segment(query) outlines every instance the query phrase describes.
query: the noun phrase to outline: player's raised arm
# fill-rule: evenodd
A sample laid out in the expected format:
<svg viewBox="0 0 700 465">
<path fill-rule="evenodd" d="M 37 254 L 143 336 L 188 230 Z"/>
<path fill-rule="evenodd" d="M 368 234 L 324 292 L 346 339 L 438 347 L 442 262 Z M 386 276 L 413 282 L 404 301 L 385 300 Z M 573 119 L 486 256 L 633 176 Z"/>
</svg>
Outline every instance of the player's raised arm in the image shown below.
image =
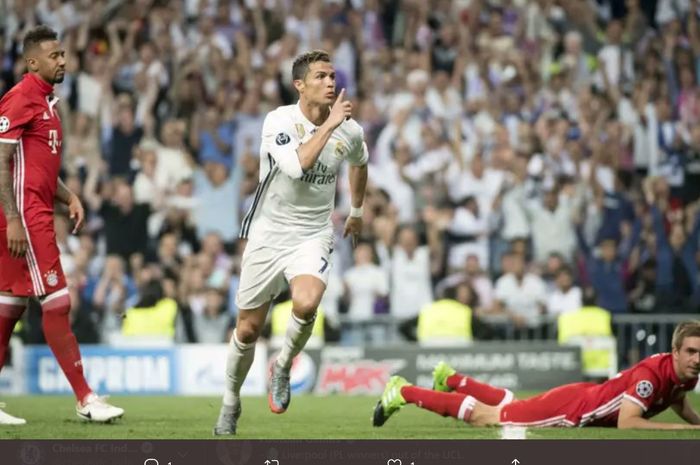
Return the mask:
<svg viewBox="0 0 700 465">
<path fill-rule="evenodd" d="M 7 246 L 11 256 L 18 258 L 24 255 L 27 249 L 27 237 L 20 216 L 17 205 L 13 187 L 13 176 L 11 170 L 11 160 L 17 148 L 17 144 L 0 142 L 0 204 L 7 222 Z"/>
<path fill-rule="evenodd" d="M 297 151 L 298 156 L 301 167 L 304 171 L 312 168 L 316 162 L 323 148 L 326 144 L 334 131 L 345 119 L 351 116 L 352 112 L 352 102 L 344 100 L 345 94 L 345 89 L 341 89 L 335 102 L 332 106 L 328 118 L 319 128 L 312 138 L 300 146 Z"/>
<path fill-rule="evenodd" d="M 642 407 L 633 401 L 623 397 L 618 417 L 617 427 L 620 429 L 657 429 L 661 430 L 700 429 L 700 425 L 690 424 L 670 423 L 656 422 L 643 418 L 643 411 Z"/>
</svg>

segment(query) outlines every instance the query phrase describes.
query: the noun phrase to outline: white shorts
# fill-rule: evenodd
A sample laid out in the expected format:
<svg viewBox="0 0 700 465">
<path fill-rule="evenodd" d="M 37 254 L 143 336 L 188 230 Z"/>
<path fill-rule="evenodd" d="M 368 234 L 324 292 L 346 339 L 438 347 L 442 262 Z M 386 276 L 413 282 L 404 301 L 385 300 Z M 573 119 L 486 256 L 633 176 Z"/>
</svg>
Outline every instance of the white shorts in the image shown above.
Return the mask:
<svg viewBox="0 0 700 465">
<path fill-rule="evenodd" d="M 330 256 L 333 250 L 333 239 L 331 234 L 309 239 L 293 246 L 283 245 L 273 245 L 259 241 L 249 241 L 243 254 L 241 265 L 241 275 L 236 300 L 237 307 L 241 310 L 255 309 L 272 300 L 285 290 L 287 282 L 300 275 L 311 275 L 317 277 L 327 286 L 330 269 Z"/>
</svg>

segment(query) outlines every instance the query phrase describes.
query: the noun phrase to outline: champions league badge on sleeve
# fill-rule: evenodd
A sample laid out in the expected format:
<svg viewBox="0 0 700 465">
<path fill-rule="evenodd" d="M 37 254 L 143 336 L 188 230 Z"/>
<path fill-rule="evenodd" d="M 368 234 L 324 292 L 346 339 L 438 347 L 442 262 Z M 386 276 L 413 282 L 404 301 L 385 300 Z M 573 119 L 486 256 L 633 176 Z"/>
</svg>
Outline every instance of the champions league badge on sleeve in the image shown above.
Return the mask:
<svg viewBox="0 0 700 465">
<path fill-rule="evenodd" d="M 288 144 L 291 140 L 289 135 L 283 132 L 282 132 L 277 135 L 275 140 L 276 144 L 281 146 L 284 145 Z"/>
<path fill-rule="evenodd" d="M 647 380 L 643 380 L 636 384 L 636 393 L 642 398 L 647 398 L 651 396 L 654 390 L 653 386 L 651 382 Z"/>
<path fill-rule="evenodd" d="M 0 133 L 2 133 L 7 132 L 10 128 L 10 121 L 8 117 L 4 116 L 0 116 Z"/>
</svg>

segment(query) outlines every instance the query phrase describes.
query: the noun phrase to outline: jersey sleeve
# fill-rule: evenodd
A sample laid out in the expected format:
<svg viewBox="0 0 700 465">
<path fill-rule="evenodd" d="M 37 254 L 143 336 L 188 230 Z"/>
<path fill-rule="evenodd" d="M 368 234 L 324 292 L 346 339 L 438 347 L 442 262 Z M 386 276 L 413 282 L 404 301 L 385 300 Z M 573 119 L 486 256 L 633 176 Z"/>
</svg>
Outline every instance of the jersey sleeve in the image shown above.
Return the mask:
<svg viewBox="0 0 700 465">
<path fill-rule="evenodd" d="M 353 150 L 351 150 L 348 156 L 348 161 L 351 165 L 356 166 L 362 166 L 368 163 L 369 156 L 367 146 L 364 140 L 364 132 L 362 128 L 358 124 L 358 134 L 356 137 L 355 143 L 353 145 Z"/>
<path fill-rule="evenodd" d="M 623 397 L 628 400 L 636 404 L 646 412 L 654 402 L 661 389 L 661 381 L 658 375 L 648 368 L 639 368 L 633 375 Z"/>
<path fill-rule="evenodd" d="M 278 111 L 268 113 L 264 121 L 262 131 L 261 152 L 270 154 L 277 164 L 282 172 L 294 179 L 300 179 L 303 173 L 297 152 L 300 142 L 292 123 L 291 118 Z"/>
<path fill-rule="evenodd" d="M 18 92 L 12 92 L 0 101 L 0 142 L 7 143 L 18 143 L 33 115 L 28 99 Z"/>
</svg>

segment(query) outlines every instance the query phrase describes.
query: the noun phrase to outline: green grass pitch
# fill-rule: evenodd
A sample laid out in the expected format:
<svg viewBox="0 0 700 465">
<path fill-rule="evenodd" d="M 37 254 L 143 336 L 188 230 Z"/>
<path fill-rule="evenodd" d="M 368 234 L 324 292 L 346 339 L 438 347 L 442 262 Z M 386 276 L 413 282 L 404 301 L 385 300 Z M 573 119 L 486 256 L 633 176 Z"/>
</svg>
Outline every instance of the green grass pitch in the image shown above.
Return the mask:
<svg viewBox="0 0 700 465">
<path fill-rule="evenodd" d="M 252 397 L 243 399 L 243 415 L 239 422 L 237 438 L 248 439 L 499 439 L 501 428 L 474 428 L 449 418 L 444 418 L 411 405 L 405 407 L 381 428 L 373 428 L 370 423 L 371 412 L 378 398 L 363 396 L 354 397 L 338 396 L 319 397 L 307 396 L 295 396 L 287 413 L 277 416 L 268 410 L 266 397 Z M 10 413 L 25 417 L 29 423 L 19 427 L 0 426 L 0 439 L 212 439 L 211 431 L 219 410 L 220 398 L 198 397 L 116 397 L 109 399 L 126 410 L 125 417 L 114 424 L 101 425 L 83 423 L 75 414 L 73 397 L 20 396 L 3 398 Z M 527 430 L 528 439 L 700 439 L 700 431 L 623 431 L 610 428 L 545 428 Z M 681 421 L 671 410 L 656 418 L 662 421 Z M 700 395 L 692 394 L 691 399 L 696 409 L 700 411 Z"/>
</svg>

